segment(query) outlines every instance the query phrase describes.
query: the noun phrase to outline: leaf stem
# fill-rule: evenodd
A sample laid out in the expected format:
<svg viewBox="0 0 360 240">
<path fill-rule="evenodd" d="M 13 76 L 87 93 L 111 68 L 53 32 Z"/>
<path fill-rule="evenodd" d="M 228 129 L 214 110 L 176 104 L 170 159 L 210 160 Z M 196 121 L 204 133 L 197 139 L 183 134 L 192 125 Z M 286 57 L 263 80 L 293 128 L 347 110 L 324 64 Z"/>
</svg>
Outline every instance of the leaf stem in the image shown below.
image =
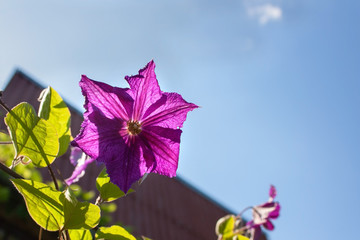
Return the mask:
<svg viewBox="0 0 360 240">
<path fill-rule="evenodd" d="M 39 238 L 37 239 L 41 240 L 42 238 L 43 229 L 44 228 L 40 227 L 39 234 Z"/>
<path fill-rule="evenodd" d="M 14 178 L 19 179 L 25 179 L 20 175 L 18 174 L 14 171 L 10 169 L 5 165 L 1 162 L 0 163 L 0 169 L 6 173 Z"/>
<path fill-rule="evenodd" d="M 56 190 L 60 191 L 59 188 L 57 181 L 53 172 L 50 166 L 51 165 L 48 165 L 48 169 L 53 180 Z"/>
<path fill-rule="evenodd" d="M 11 109 L 8 107 L 7 106 L 2 100 L 0 95 L 0 104 L 7 112 L 11 112 Z"/>
</svg>

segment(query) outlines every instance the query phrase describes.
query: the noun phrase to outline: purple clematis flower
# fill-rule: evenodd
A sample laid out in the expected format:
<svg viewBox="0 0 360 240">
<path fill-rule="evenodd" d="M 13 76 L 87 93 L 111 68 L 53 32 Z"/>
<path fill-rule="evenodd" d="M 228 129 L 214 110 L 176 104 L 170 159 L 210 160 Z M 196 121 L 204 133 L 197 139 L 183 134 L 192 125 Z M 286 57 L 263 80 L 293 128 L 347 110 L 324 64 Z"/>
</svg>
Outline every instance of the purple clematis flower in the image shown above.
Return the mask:
<svg viewBox="0 0 360 240">
<path fill-rule="evenodd" d="M 272 223 L 270 219 L 275 219 L 279 217 L 280 209 L 280 205 L 278 202 L 274 202 L 274 198 L 276 197 L 276 191 L 275 187 L 271 185 L 269 192 L 269 198 L 268 202 L 264 203 L 264 204 L 253 207 L 253 220 L 249 221 L 246 225 L 251 229 L 252 229 L 253 234 L 251 235 L 255 236 L 259 236 L 259 231 L 261 234 L 261 229 L 260 227 L 261 225 L 265 227 L 265 228 L 269 230 L 273 230 L 274 229 L 274 225 Z M 254 237 L 252 239 L 256 240 L 258 238 Z"/>
<path fill-rule="evenodd" d="M 140 70 L 138 75 L 124 77 L 130 85 L 129 89 L 113 87 L 106 84 L 92 80 L 83 75 L 80 82 L 80 86 L 85 97 L 85 108 L 84 119 L 79 135 L 73 140 L 72 145 L 81 148 L 89 157 L 105 164 L 111 181 L 119 187 L 122 191 L 127 192 L 133 183 L 141 178 L 146 174 L 152 172 L 171 177 L 175 177 L 178 164 L 181 129 L 188 112 L 198 107 L 194 104 L 186 102 L 179 94 L 162 92 L 158 84 L 154 70 L 155 64 L 152 60 L 145 68 Z"/>
</svg>

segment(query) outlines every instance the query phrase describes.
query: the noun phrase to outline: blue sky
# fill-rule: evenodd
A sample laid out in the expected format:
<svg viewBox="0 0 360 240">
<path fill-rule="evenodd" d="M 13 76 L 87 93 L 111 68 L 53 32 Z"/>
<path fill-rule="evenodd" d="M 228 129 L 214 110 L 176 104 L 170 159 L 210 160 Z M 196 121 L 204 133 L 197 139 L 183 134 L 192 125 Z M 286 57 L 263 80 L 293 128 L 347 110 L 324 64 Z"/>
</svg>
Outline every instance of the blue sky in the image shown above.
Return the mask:
<svg viewBox="0 0 360 240">
<path fill-rule="evenodd" d="M 190 113 L 183 129 L 179 169 L 178 174 L 201 191 L 235 212 L 239 212 L 245 207 L 265 202 L 269 185 L 274 184 L 278 190 L 278 199 L 282 205 L 281 216 L 275 223 L 276 229 L 268 234 L 271 240 L 334 239 L 356 239 L 360 196 L 360 126 L 360 51 L 358 45 L 360 41 L 359 14 L 360 3 L 356 1 L 264 0 L 186 0 L 173 2 L 162 0 L 97 0 L 47 1 L 0 0 L 0 84 L 5 85 L 17 67 L 44 85 L 51 85 L 71 104 L 81 109 L 83 100 L 78 83 L 81 74 L 112 85 L 126 87 L 123 76 L 134 74 L 153 58 L 157 66 L 156 71 L 162 91 L 181 93 L 185 99 L 203 107 Z"/>
</svg>

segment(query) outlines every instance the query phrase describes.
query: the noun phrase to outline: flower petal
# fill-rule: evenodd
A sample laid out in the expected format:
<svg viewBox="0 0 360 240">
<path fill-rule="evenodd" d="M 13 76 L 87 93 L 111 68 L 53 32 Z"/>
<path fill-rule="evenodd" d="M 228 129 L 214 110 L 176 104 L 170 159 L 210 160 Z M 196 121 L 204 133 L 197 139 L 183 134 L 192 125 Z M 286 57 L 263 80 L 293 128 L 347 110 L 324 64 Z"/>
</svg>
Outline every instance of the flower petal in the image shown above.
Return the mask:
<svg viewBox="0 0 360 240">
<path fill-rule="evenodd" d="M 126 126 L 125 122 L 120 119 L 108 119 L 101 113 L 99 109 L 92 105 L 93 112 L 87 116 L 83 123 L 83 127 L 79 135 L 75 139 L 72 144 L 79 147 L 87 154 L 98 161 L 105 163 L 111 182 L 117 185 L 122 191 L 127 192 L 130 188 L 133 182 L 137 181 L 146 173 L 147 169 L 146 162 L 143 155 L 143 149 L 141 148 L 140 139 L 136 136 L 129 136 L 125 127 Z"/>
<path fill-rule="evenodd" d="M 129 116 L 131 116 L 132 112 L 133 100 L 129 94 L 127 93 L 127 89 L 124 89 L 110 86 L 110 85 L 92 80 L 83 75 L 80 82 L 80 86 L 85 97 L 85 102 L 84 106 L 87 111 L 85 114 L 87 113 L 91 114 L 91 106 L 95 106 L 102 112 L 104 116 L 111 119 L 116 118 L 125 120 L 129 120 Z"/>
<path fill-rule="evenodd" d="M 262 234 L 261 235 L 261 230 L 260 226 L 255 226 L 257 227 L 252 228 L 251 232 L 251 236 L 250 240 L 258 240 L 260 239 Z"/>
<path fill-rule="evenodd" d="M 78 160 L 82 157 L 83 152 L 80 148 L 76 147 L 71 147 L 70 161 L 75 167 L 78 164 Z"/>
<path fill-rule="evenodd" d="M 276 197 L 277 193 L 276 188 L 272 185 L 270 186 L 269 195 L 271 199 L 274 199 Z"/>
<path fill-rule="evenodd" d="M 280 204 L 277 202 L 275 202 L 275 209 L 271 212 L 269 214 L 269 218 L 275 219 L 279 217 L 280 209 Z"/>
<path fill-rule="evenodd" d="M 132 119 L 136 120 L 140 120 L 144 114 L 147 108 L 148 108 L 159 99 L 161 98 L 161 91 L 157 81 L 154 69 L 155 69 L 155 64 L 152 60 L 144 68 L 139 71 L 138 75 L 132 76 L 126 76 L 125 78 L 130 85 L 130 89 L 128 92 L 133 98 L 135 101 L 134 107 L 134 111 L 132 117 Z"/>
<path fill-rule="evenodd" d="M 105 163 L 108 174 L 112 183 L 116 184 L 122 191 L 126 193 L 130 188 L 132 184 L 143 177 L 148 170 L 147 163 L 144 156 L 146 156 L 141 139 L 136 136 L 131 136 L 125 139 L 125 144 L 117 141 L 113 142 L 113 144 L 106 146 L 106 150 L 107 154 L 106 159 L 100 160 Z"/>
<path fill-rule="evenodd" d="M 182 127 L 185 120 L 188 112 L 198 107 L 197 105 L 190 103 L 186 102 L 179 94 L 175 93 L 163 93 L 161 98 L 147 109 L 145 113 L 142 121 L 143 125 L 159 126 L 163 127 L 176 129 Z"/>
<path fill-rule="evenodd" d="M 67 179 L 65 181 L 67 185 L 70 185 L 75 182 L 78 182 L 81 177 L 85 174 L 85 170 L 89 164 L 95 160 L 96 159 L 86 157 L 86 156 L 84 153 L 83 156 L 78 162 L 71 176 Z"/>
<path fill-rule="evenodd" d="M 271 230 L 275 229 L 274 228 L 274 226 L 270 220 L 267 220 L 263 225 L 266 229 Z"/>
<path fill-rule="evenodd" d="M 175 177 L 178 164 L 179 152 L 181 129 L 172 129 L 155 126 L 145 126 L 141 136 L 144 142 L 148 147 L 151 151 L 155 159 L 156 164 L 151 172 L 153 172 L 170 177 Z"/>
<path fill-rule="evenodd" d="M 88 102 L 88 107 L 92 111 L 88 111 L 84 116 L 84 120 L 80 132 L 72 142 L 72 146 L 76 146 L 80 148 L 89 156 L 93 158 L 98 160 L 99 156 L 106 159 L 107 155 L 106 152 L 101 148 L 107 145 L 107 144 L 112 145 L 114 141 L 118 141 L 123 140 L 121 134 L 121 130 L 125 128 L 126 124 L 122 119 L 110 119 L 106 117 L 100 109 Z"/>
</svg>

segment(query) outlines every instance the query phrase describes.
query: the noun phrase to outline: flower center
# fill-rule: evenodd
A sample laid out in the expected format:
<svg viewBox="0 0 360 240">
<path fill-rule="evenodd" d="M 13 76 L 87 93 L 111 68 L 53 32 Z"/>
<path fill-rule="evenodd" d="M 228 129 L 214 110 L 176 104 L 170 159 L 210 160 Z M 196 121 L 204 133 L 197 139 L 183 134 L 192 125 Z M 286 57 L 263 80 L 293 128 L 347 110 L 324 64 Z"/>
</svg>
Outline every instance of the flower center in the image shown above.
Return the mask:
<svg viewBox="0 0 360 240">
<path fill-rule="evenodd" d="M 141 127 L 141 123 L 137 122 L 138 121 L 129 120 L 127 123 L 127 129 L 129 134 L 132 135 L 137 135 L 142 131 Z"/>
</svg>

